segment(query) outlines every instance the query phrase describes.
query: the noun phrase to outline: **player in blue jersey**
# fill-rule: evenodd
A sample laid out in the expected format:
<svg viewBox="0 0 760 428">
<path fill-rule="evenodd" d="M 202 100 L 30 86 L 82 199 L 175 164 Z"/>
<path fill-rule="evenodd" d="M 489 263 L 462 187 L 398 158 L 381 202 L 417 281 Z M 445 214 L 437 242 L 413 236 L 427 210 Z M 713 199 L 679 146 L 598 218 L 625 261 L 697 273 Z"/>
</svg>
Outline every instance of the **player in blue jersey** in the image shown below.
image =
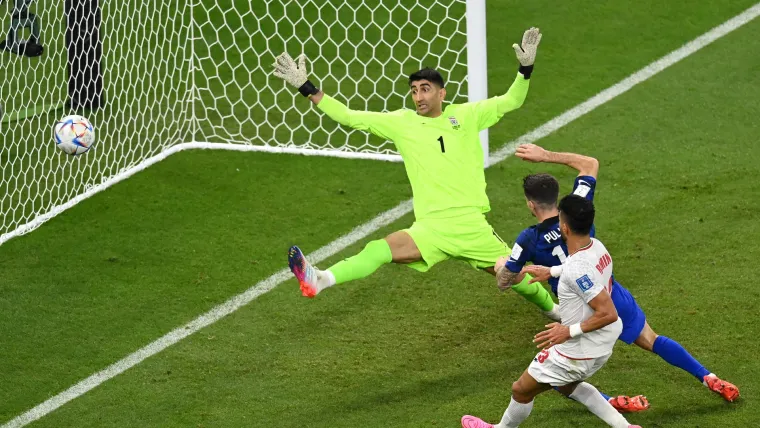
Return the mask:
<svg viewBox="0 0 760 428">
<path fill-rule="evenodd" d="M 511 279 L 522 272 L 534 275 L 534 281 L 548 281 L 555 295 L 562 264 L 568 255 L 566 246 L 560 236 L 557 205 L 559 185 L 556 179 L 548 174 L 536 174 L 525 177 L 523 186 L 528 208 L 540 223 L 524 230 L 517 239 L 505 269 L 500 269 L 499 286 L 505 288 Z M 648 324 L 644 313 L 628 290 L 618 283 L 612 275 L 611 283 L 611 296 L 623 324 L 623 331 L 618 339 L 628 344 L 634 343 L 641 348 L 656 354 L 670 364 L 691 374 L 711 390 L 719 394 L 727 401 L 733 401 L 740 396 L 736 386 L 719 378 L 700 363 L 679 343 L 667 337 L 658 335 Z M 593 200 L 597 183 L 598 163 L 596 159 L 576 154 L 551 152 L 532 144 L 524 144 L 517 149 L 516 155 L 525 161 L 564 164 L 576 169 L 579 173 L 575 180 L 573 190 L 574 194 Z M 637 410 L 621 408 L 621 403 L 612 398 L 612 405 L 623 411 Z M 532 262 L 534 266 L 524 266 L 528 262 Z M 596 234 L 592 227 L 591 236 Z"/>
</svg>

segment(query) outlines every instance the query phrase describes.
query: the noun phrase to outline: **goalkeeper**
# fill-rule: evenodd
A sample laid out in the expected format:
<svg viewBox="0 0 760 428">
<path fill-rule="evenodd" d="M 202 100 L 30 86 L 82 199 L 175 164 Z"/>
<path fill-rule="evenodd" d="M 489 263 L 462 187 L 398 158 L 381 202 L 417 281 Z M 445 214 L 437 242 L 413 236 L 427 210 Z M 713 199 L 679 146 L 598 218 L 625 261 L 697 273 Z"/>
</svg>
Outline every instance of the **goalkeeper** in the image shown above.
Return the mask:
<svg viewBox="0 0 760 428">
<path fill-rule="evenodd" d="M 328 287 L 369 276 L 384 264 L 394 262 L 424 272 L 439 262 L 452 258 L 463 260 L 475 268 L 494 274 L 494 266 L 499 258 L 509 257 L 510 249 L 495 233 L 483 214 L 490 210 L 486 189 L 483 162 L 484 155 L 479 138 L 479 132 L 494 125 L 508 112 L 519 108 L 526 98 L 537 49 L 541 36 L 538 28 L 531 28 L 524 33 L 521 45 L 513 44 L 520 66 L 516 78 L 506 94 L 478 102 L 449 105 L 443 109 L 446 91 L 441 73 L 427 67 L 409 76 L 409 87 L 417 112 L 405 109 L 384 113 L 352 110 L 320 90 L 308 79 L 305 55 L 298 56 L 298 65 L 286 52 L 277 57 L 274 74 L 296 88 L 329 117 L 343 125 L 369 132 L 394 143 L 403 159 L 413 193 L 415 221 L 410 228 L 392 233 L 384 239 L 369 242 L 361 252 L 323 271 L 311 265 L 297 246 L 289 249 L 289 266 L 298 280 L 303 296 L 312 297 Z M 537 283 L 529 284 L 529 277 L 516 277 L 511 289 L 539 307 L 549 318 L 557 318 L 555 304 L 547 291 Z"/>
</svg>

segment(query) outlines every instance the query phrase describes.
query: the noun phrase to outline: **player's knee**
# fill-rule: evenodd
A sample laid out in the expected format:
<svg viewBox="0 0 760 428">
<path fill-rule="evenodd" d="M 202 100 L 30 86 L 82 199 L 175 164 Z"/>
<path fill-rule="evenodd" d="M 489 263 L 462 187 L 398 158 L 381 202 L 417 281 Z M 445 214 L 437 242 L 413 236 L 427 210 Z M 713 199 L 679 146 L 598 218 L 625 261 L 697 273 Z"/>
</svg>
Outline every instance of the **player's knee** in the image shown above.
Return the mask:
<svg viewBox="0 0 760 428">
<path fill-rule="evenodd" d="M 511 391 L 513 394 L 518 394 L 522 393 L 522 389 L 519 380 L 514 382 L 513 382 L 512 386 Z"/>
<path fill-rule="evenodd" d="M 564 386 L 555 387 L 556 390 L 565 396 L 568 397 L 572 394 L 577 386 L 577 382 L 576 384 L 562 385 Z"/>
<path fill-rule="evenodd" d="M 402 231 L 392 233 L 383 240 L 376 241 L 379 243 L 387 244 L 387 246 L 390 250 L 391 262 L 406 264 L 421 260 L 421 254 L 416 244 L 409 234 Z"/>
<path fill-rule="evenodd" d="M 658 336 L 651 328 L 645 328 L 640 335 L 636 341 L 636 344 L 640 347 L 650 352 L 654 352 L 653 351 L 654 344 Z"/>
<path fill-rule="evenodd" d="M 518 402 L 522 402 L 529 401 L 525 389 L 519 380 L 512 383 L 512 397 Z"/>
</svg>

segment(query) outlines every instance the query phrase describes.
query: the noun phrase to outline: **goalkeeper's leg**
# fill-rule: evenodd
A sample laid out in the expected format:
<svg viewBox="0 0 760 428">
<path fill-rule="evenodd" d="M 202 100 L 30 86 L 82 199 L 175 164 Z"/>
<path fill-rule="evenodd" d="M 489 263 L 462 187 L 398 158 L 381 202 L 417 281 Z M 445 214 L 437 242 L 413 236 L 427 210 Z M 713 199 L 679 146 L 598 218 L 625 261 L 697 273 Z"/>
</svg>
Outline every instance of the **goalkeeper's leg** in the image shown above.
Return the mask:
<svg viewBox="0 0 760 428">
<path fill-rule="evenodd" d="M 482 215 L 472 219 L 473 225 L 469 227 L 475 232 L 460 234 L 467 239 L 460 242 L 460 247 L 464 249 L 459 255 L 467 259 L 472 266 L 486 271 L 495 276 L 495 264 L 501 257 L 509 257 L 511 252 L 508 245 L 498 236 Z M 544 315 L 553 320 L 559 321 L 558 305 L 556 305 L 548 291 L 539 282 L 529 283 L 532 278 L 526 274 L 521 282 L 512 286 L 511 289 L 526 300 L 540 308 Z"/>
<path fill-rule="evenodd" d="M 324 271 L 318 270 L 307 261 L 298 247 L 292 247 L 289 254 L 289 263 L 292 271 L 299 281 L 302 293 L 305 297 L 313 297 L 324 289 L 333 285 L 367 277 L 372 274 L 383 265 L 392 262 L 405 264 L 419 262 L 422 258 L 421 254 L 414 241 L 409 234 L 403 231 L 398 231 L 381 240 L 370 241 L 361 252 L 338 263 Z"/>
<path fill-rule="evenodd" d="M 560 321 L 559 312 L 559 305 L 555 304 L 550 294 L 539 282 L 529 283 L 531 277 L 526 274 L 522 282 L 512 286 L 512 290 L 528 301 L 539 307 L 546 317 L 556 321 Z"/>
</svg>

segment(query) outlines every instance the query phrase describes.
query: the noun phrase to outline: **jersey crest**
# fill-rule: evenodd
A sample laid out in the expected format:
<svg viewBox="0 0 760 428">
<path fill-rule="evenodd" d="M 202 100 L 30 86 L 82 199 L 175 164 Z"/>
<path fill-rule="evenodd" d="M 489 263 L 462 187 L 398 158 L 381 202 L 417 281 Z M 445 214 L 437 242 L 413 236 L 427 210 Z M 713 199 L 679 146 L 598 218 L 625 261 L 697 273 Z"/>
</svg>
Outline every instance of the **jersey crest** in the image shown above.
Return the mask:
<svg viewBox="0 0 760 428">
<path fill-rule="evenodd" d="M 450 122 L 454 130 L 458 130 L 460 129 L 460 125 L 457 120 L 454 116 L 450 116 L 449 119 Z"/>
<path fill-rule="evenodd" d="M 592 280 L 587 276 L 589 275 L 583 275 L 583 276 L 575 280 L 580 289 L 584 292 L 585 292 L 592 288 L 594 284 L 593 284 Z"/>
</svg>

